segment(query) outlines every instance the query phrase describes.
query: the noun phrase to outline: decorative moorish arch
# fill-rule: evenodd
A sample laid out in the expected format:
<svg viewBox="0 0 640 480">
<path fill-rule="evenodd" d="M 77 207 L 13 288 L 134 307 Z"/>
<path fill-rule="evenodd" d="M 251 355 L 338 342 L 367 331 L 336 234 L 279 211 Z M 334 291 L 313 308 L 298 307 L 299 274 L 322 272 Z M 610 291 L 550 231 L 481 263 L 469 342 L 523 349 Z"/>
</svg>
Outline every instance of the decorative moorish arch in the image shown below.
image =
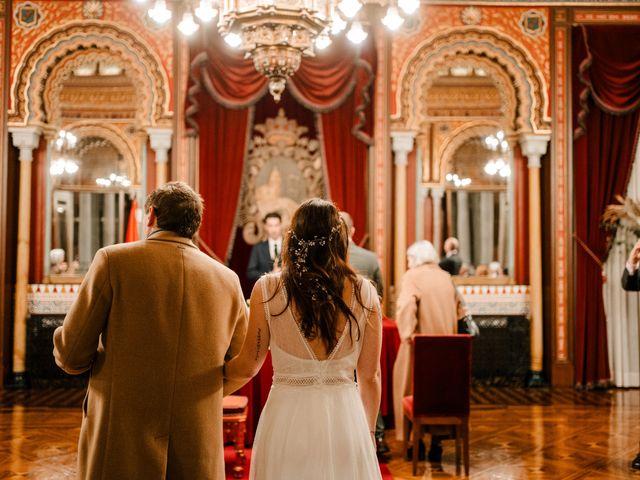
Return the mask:
<svg viewBox="0 0 640 480">
<path fill-rule="evenodd" d="M 514 79 L 509 74 L 509 72 L 502 68 L 490 59 L 469 54 L 460 54 L 453 57 L 443 58 L 438 62 L 433 65 L 432 71 L 437 72 L 447 68 L 453 68 L 459 66 L 470 67 L 476 69 L 483 69 L 491 79 L 500 94 L 502 110 L 506 123 L 503 127 L 510 132 L 516 130 L 518 102 L 518 92 L 514 84 Z M 422 84 L 422 89 L 420 99 L 420 104 L 424 106 L 429 106 L 428 92 L 434 81 L 439 77 L 436 75 L 429 75 Z"/>
<path fill-rule="evenodd" d="M 438 166 L 440 173 L 440 178 L 444 178 L 444 176 L 447 172 L 445 171 L 450 164 L 456 152 L 464 143 L 470 139 L 478 137 L 485 137 L 494 134 L 503 127 L 500 122 L 483 119 L 484 120 L 473 121 L 463 124 L 450 133 L 446 140 L 439 148 L 436 157 L 439 162 Z"/>
<path fill-rule="evenodd" d="M 37 95 L 31 99 L 31 109 L 34 113 L 34 121 L 55 124 L 61 119 L 61 106 L 58 100 L 65 82 L 76 68 L 86 63 L 110 61 L 122 65 L 125 69 L 127 78 L 131 80 L 135 87 L 136 93 L 136 121 L 138 125 L 144 125 L 149 120 L 153 105 L 152 90 L 141 63 L 133 63 L 119 52 L 104 48 L 90 48 L 78 50 L 67 55 L 51 68 L 49 75 L 44 80 L 42 95 Z"/>
<path fill-rule="evenodd" d="M 69 130 L 73 131 L 79 140 L 83 138 L 92 136 L 101 137 L 111 142 L 114 146 L 122 155 L 128 167 L 127 175 L 135 183 L 139 183 L 141 179 L 141 166 L 139 162 L 139 155 L 135 154 L 138 149 L 134 142 L 135 137 L 125 135 L 118 127 L 105 122 L 100 124 L 93 123 L 94 121 L 89 120 L 71 123 L 65 126 Z"/>
<path fill-rule="evenodd" d="M 547 88 L 541 71 L 529 54 L 516 40 L 496 30 L 484 27 L 472 26 L 452 29 L 435 34 L 419 44 L 401 70 L 397 94 L 399 110 L 394 120 L 394 124 L 401 124 L 404 128 L 414 130 L 425 120 L 424 105 L 416 101 L 424 91 L 425 84 L 437 75 L 437 69 L 453 61 L 459 56 L 474 56 L 487 59 L 500 69 L 509 77 L 517 95 L 517 107 L 514 133 L 528 132 L 545 133 L 550 132 L 550 119 L 546 116 L 548 101 Z"/>
<path fill-rule="evenodd" d="M 69 56 L 76 58 L 81 57 L 81 52 L 107 51 L 124 62 L 135 75 L 134 83 L 144 86 L 147 96 L 143 102 L 141 117 L 144 123 L 140 127 L 154 126 L 167 124 L 174 114 L 170 109 L 170 85 L 167 75 L 157 54 L 139 36 L 123 27 L 109 22 L 85 20 L 81 22 L 71 22 L 53 30 L 36 42 L 19 64 L 11 91 L 11 102 L 12 108 L 9 112 L 9 122 L 15 125 L 27 125 L 42 124 L 46 122 L 42 105 L 42 98 L 49 77 L 59 63 Z M 67 70 L 63 67 L 58 78 L 63 78 Z M 72 68 L 72 59 L 68 68 Z"/>
</svg>

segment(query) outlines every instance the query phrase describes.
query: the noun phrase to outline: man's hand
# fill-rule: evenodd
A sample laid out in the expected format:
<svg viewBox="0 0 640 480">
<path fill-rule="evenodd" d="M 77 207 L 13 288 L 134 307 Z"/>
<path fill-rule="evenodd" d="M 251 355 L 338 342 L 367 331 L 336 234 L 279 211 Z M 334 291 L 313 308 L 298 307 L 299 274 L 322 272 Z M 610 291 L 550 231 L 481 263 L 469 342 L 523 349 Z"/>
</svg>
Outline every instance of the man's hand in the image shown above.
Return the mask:
<svg viewBox="0 0 640 480">
<path fill-rule="evenodd" d="M 640 261 L 640 239 L 635 245 L 631 251 L 627 262 L 628 265 L 636 267 Z"/>
</svg>

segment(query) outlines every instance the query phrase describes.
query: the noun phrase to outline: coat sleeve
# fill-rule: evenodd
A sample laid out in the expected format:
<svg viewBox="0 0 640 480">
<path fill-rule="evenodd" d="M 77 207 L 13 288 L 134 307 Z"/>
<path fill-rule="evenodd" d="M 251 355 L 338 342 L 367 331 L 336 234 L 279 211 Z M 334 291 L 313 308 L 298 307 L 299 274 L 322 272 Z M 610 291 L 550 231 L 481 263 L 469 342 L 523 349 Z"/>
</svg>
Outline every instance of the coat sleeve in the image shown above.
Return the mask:
<svg viewBox="0 0 640 480">
<path fill-rule="evenodd" d="M 247 270 L 247 276 L 250 280 L 255 281 L 259 279 L 263 272 L 259 269 L 259 250 L 260 242 L 252 248 L 248 265 Z"/>
<path fill-rule="evenodd" d="M 622 288 L 627 291 L 640 291 L 640 270 L 636 270 L 636 272 L 632 275 L 630 275 L 625 265 L 623 272 L 622 281 Z"/>
<path fill-rule="evenodd" d="M 383 285 L 383 281 L 378 261 L 376 258 L 375 263 L 374 270 L 373 279 L 375 283 L 378 296 L 381 297 L 383 296 L 384 289 Z"/>
<path fill-rule="evenodd" d="M 248 323 L 248 311 L 242 290 L 238 279 L 236 277 L 237 289 L 234 301 L 233 316 L 234 328 L 230 344 L 225 355 L 225 362 L 238 355 L 242 346 L 246 335 Z M 228 395 L 232 393 L 242 386 L 245 382 L 235 382 L 225 378 L 223 382 L 223 395 Z"/>
<path fill-rule="evenodd" d="M 406 274 L 401 278 L 401 288 L 396 307 L 396 319 L 399 335 L 402 342 L 408 341 L 416 331 L 418 323 L 417 315 L 418 311 L 419 293 L 417 288 Z"/>
<path fill-rule="evenodd" d="M 64 320 L 63 325 L 55 330 L 53 338 L 54 348 L 53 352 L 56 364 L 66 372 L 70 374 L 79 374 L 91 368 L 92 363 L 97 351 L 100 336 L 106 325 L 111 305 L 113 294 L 109 276 L 109 261 L 107 253 L 99 249 L 80 287 L 78 296 Z"/>
</svg>

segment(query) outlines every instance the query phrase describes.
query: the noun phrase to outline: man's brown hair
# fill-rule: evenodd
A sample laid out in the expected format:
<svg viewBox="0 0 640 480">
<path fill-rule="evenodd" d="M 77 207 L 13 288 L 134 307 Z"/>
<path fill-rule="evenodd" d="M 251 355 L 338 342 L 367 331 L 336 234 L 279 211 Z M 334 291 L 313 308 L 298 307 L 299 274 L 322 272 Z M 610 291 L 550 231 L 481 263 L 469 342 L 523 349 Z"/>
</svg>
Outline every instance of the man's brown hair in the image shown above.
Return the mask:
<svg viewBox="0 0 640 480">
<path fill-rule="evenodd" d="M 162 185 L 149 195 L 145 202 L 145 212 L 149 212 L 150 208 L 154 208 L 158 227 L 162 229 L 172 231 L 183 237 L 193 238 L 201 224 L 204 206 L 202 197 L 184 182 L 176 181 Z"/>
</svg>

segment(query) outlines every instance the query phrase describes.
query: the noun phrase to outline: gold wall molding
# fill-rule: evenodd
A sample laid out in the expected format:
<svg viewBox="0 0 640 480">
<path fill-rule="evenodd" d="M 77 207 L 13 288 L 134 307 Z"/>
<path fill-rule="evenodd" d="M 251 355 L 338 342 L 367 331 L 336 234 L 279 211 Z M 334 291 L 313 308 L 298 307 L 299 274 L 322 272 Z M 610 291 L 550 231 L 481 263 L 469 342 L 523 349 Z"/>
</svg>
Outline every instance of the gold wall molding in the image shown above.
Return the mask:
<svg viewBox="0 0 640 480">
<path fill-rule="evenodd" d="M 489 60 L 493 66 L 492 72 L 504 71 L 499 78 L 509 77 L 517 100 L 513 133 L 523 132 L 550 133 L 550 119 L 546 114 L 549 102 L 546 84 L 541 70 L 524 47 L 520 46 L 517 40 L 491 28 L 472 26 L 452 29 L 438 33 L 426 39 L 416 47 L 401 71 L 397 95 L 399 111 L 393 122 L 401 124 L 406 128 L 416 128 L 423 123 L 425 106 L 420 102 L 414 101 L 424 89 L 424 85 L 437 75 L 438 68 L 443 65 L 455 62 L 457 57 L 463 56 Z"/>
<path fill-rule="evenodd" d="M 109 22 L 85 20 L 81 22 L 71 22 L 49 32 L 36 42 L 19 63 L 11 90 L 12 109 L 9 113 L 9 122 L 14 125 L 37 124 L 46 121 L 42 116 L 42 108 L 38 108 L 38 99 L 43 92 L 51 70 L 66 57 L 75 54 L 73 58 L 82 57 L 82 51 L 108 51 L 125 61 L 127 66 L 131 67 L 137 78 L 134 82 L 145 86 L 146 92 L 141 94 L 148 95 L 147 103 L 144 107 L 144 124 L 140 127 L 170 124 L 173 113 L 170 109 L 169 81 L 158 56 L 139 36 L 123 27 Z"/>
</svg>

